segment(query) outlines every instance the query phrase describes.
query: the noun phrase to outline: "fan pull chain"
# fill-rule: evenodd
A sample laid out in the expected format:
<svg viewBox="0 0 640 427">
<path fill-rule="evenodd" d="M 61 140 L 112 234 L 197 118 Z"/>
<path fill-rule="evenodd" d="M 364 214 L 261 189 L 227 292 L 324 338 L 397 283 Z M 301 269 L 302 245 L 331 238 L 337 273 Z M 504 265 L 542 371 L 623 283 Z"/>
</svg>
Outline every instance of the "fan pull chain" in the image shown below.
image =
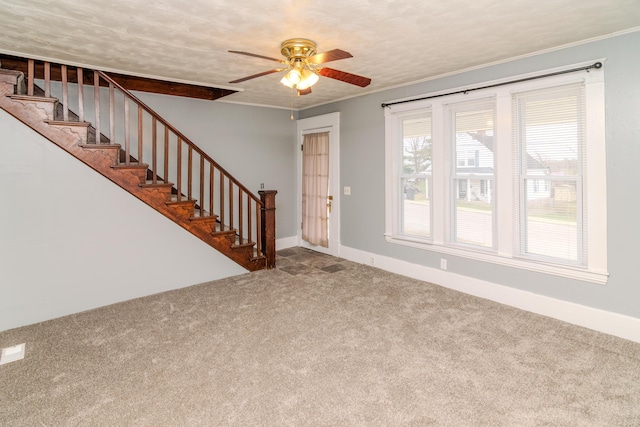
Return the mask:
<svg viewBox="0 0 640 427">
<path fill-rule="evenodd" d="M 293 93 L 295 89 L 296 91 L 295 86 L 291 88 L 290 107 L 290 120 L 292 121 L 294 120 L 293 109 L 294 96 Z"/>
</svg>

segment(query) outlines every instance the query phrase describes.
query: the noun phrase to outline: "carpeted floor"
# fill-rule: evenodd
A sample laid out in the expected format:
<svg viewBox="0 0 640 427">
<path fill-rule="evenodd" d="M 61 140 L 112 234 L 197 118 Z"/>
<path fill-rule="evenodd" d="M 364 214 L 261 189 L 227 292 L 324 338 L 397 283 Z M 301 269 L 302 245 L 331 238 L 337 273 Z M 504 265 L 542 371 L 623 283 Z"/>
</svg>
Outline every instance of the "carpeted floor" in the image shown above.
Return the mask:
<svg viewBox="0 0 640 427">
<path fill-rule="evenodd" d="M 0 366 L 0 425 L 5 426 L 299 426 L 304 425 L 371 426 L 640 426 L 640 344 L 634 343 L 365 266 L 294 247 L 278 252 L 278 269 L 253 273 L 143 298 L 0 333 L 0 347 L 26 342 L 26 359 Z"/>
</svg>

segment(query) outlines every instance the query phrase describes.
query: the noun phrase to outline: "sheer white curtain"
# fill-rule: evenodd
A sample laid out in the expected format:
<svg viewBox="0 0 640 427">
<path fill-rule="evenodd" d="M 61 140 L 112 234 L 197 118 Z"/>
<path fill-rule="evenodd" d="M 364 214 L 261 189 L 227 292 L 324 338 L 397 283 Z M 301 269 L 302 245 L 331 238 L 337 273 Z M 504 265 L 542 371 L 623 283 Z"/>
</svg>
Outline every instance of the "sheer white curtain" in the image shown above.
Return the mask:
<svg viewBox="0 0 640 427">
<path fill-rule="evenodd" d="M 328 199 L 329 164 L 329 132 L 323 132 L 304 135 L 303 148 L 302 183 L 302 239 L 314 245 L 328 247 L 328 211 L 327 207 Z"/>
</svg>

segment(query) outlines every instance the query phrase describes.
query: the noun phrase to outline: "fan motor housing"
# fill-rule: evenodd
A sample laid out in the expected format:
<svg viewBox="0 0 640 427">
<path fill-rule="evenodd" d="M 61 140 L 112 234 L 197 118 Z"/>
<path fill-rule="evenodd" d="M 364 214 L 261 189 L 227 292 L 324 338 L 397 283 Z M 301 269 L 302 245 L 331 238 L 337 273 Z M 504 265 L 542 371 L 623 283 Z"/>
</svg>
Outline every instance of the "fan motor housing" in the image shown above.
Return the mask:
<svg viewBox="0 0 640 427">
<path fill-rule="evenodd" d="M 281 45 L 281 51 L 282 55 L 286 57 L 290 60 L 297 58 L 307 58 L 316 54 L 316 50 L 317 46 L 315 42 L 311 40 L 302 38 L 294 38 L 283 41 Z"/>
</svg>

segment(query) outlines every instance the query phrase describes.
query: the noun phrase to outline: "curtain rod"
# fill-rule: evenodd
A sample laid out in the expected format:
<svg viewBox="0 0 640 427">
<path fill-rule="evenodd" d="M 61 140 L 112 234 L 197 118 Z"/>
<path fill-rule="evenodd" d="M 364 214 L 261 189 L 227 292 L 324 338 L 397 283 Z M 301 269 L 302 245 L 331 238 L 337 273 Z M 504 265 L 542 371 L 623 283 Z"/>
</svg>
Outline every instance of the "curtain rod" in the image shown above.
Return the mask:
<svg viewBox="0 0 640 427">
<path fill-rule="evenodd" d="M 381 104 L 383 108 L 398 104 L 413 102 L 435 98 L 457 94 L 465 94 L 472 91 L 491 88 L 511 84 L 517 83 L 549 77 L 575 72 L 580 71 L 589 71 L 592 69 L 600 69 L 604 65 L 600 62 L 597 62 L 591 65 L 567 70 L 565 70 L 546 74 L 524 78 L 495 84 L 467 89 L 441 94 L 417 98 Z"/>
</svg>

